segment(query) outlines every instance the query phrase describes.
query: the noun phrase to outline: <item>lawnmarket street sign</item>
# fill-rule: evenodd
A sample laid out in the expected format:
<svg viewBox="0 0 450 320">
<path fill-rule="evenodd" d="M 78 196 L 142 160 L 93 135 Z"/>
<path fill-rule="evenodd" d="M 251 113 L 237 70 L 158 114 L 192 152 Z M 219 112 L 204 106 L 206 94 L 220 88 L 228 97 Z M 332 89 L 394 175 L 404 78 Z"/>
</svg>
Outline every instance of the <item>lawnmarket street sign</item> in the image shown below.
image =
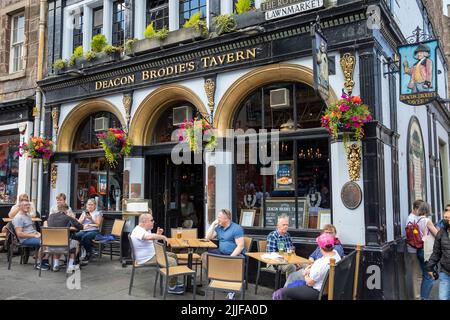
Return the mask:
<svg viewBox="0 0 450 320">
<path fill-rule="evenodd" d="M 324 0 L 308 0 L 304 1 L 294 0 L 274 0 L 272 1 L 268 1 L 261 4 L 261 10 L 265 12 L 265 19 L 270 20 L 292 15 L 318 9 L 324 6 Z"/>
</svg>

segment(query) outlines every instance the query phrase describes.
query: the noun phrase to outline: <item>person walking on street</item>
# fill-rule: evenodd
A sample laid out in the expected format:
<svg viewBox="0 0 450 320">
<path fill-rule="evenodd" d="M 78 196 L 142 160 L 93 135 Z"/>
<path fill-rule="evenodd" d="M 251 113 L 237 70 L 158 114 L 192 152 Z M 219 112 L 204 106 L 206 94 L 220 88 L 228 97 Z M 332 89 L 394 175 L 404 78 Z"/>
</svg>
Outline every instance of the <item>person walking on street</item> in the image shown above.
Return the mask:
<svg viewBox="0 0 450 320">
<path fill-rule="evenodd" d="M 439 231 L 436 237 L 433 249 L 433 253 L 431 257 L 426 266 L 429 276 L 435 279 L 440 278 L 439 287 L 439 300 L 450 300 L 450 210 L 446 210 L 444 214 L 443 224 L 444 224 L 443 228 Z M 438 263 L 440 263 L 440 272 L 438 275 L 435 271 Z"/>
</svg>

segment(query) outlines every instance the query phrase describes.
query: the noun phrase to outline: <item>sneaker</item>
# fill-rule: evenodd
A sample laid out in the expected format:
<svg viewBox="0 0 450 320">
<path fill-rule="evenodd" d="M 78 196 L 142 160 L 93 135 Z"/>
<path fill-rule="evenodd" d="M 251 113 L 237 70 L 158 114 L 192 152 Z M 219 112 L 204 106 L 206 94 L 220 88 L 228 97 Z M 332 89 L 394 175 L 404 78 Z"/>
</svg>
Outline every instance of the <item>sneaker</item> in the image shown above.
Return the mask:
<svg viewBox="0 0 450 320">
<path fill-rule="evenodd" d="M 59 272 L 60 270 L 60 266 L 58 265 L 56 266 L 54 266 L 52 270 L 54 272 Z"/>
<path fill-rule="evenodd" d="M 48 264 L 44 263 L 38 263 L 37 265 L 36 263 L 35 269 L 40 270 L 47 271 L 51 268 L 50 267 Z"/>
<path fill-rule="evenodd" d="M 168 293 L 173 294 L 180 295 L 184 294 L 184 289 L 180 287 L 176 286 L 174 287 L 169 287 L 168 289 Z"/>
<path fill-rule="evenodd" d="M 227 299 L 230 300 L 235 300 L 235 293 L 233 292 L 229 292 L 227 295 Z"/>
<path fill-rule="evenodd" d="M 184 289 L 184 283 L 180 282 L 177 282 L 176 287 L 178 287 Z"/>
<path fill-rule="evenodd" d="M 73 264 L 72 266 L 68 266 L 66 270 L 66 273 L 70 274 L 74 272 L 75 271 L 75 267 Z"/>
<path fill-rule="evenodd" d="M 83 260 L 82 259 L 80 264 L 83 266 L 88 264 L 90 260 L 90 255 L 86 255 Z"/>
</svg>

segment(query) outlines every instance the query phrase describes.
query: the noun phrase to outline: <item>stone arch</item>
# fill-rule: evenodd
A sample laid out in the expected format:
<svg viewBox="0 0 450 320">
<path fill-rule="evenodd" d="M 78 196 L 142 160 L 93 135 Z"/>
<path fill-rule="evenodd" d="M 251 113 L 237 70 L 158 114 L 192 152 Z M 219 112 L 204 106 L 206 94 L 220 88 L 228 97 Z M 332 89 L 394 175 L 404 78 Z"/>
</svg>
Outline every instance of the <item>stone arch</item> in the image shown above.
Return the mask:
<svg viewBox="0 0 450 320">
<path fill-rule="evenodd" d="M 226 128 L 231 128 L 233 119 L 236 109 L 241 103 L 254 89 L 271 83 L 285 81 L 290 81 L 303 83 L 312 87 L 314 86 L 313 70 L 304 66 L 291 64 L 280 63 L 261 67 L 251 71 L 234 82 L 221 98 L 214 115 L 214 127 L 218 129 L 220 135 L 224 135 Z M 337 101 L 337 97 L 334 91 L 330 88 L 330 98 L 324 102 L 328 105 Z"/>
<path fill-rule="evenodd" d="M 204 115 L 209 114 L 201 99 L 189 88 L 179 85 L 164 85 L 151 92 L 143 101 L 139 106 L 133 117 L 130 127 L 129 135 L 132 140 L 134 145 L 142 146 L 151 144 L 152 138 L 152 131 L 164 110 L 173 103 L 179 101 L 186 101 L 191 103 Z"/>
<path fill-rule="evenodd" d="M 83 120 L 91 114 L 104 111 L 112 113 L 118 118 L 122 125 L 122 127 L 125 127 L 126 123 L 120 111 L 115 105 L 108 101 L 101 99 L 96 99 L 94 100 L 83 101 L 71 110 L 60 127 L 57 142 L 57 152 L 68 152 L 72 151 L 74 140 L 78 129 Z"/>
</svg>

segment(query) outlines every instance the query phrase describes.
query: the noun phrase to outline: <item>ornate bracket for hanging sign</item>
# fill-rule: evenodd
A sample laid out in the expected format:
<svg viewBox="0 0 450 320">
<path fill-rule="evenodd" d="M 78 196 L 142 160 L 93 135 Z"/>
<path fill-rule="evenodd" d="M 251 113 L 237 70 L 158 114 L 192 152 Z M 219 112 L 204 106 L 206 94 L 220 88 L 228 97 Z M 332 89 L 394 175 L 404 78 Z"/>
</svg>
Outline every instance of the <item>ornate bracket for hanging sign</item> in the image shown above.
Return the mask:
<svg viewBox="0 0 450 320">
<path fill-rule="evenodd" d="M 426 33 L 418 26 L 417 27 L 413 32 L 412 35 L 406 38 L 407 43 L 409 44 L 413 44 L 431 40 L 435 40 L 435 37 Z"/>
<path fill-rule="evenodd" d="M 353 79 L 354 72 L 356 64 L 356 58 L 352 55 L 350 53 L 346 53 L 341 57 L 340 62 L 341 68 L 343 72 L 345 81 L 344 86 L 348 94 L 351 95 L 354 87 L 355 86 L 355 82 Z"/>
</svg>

